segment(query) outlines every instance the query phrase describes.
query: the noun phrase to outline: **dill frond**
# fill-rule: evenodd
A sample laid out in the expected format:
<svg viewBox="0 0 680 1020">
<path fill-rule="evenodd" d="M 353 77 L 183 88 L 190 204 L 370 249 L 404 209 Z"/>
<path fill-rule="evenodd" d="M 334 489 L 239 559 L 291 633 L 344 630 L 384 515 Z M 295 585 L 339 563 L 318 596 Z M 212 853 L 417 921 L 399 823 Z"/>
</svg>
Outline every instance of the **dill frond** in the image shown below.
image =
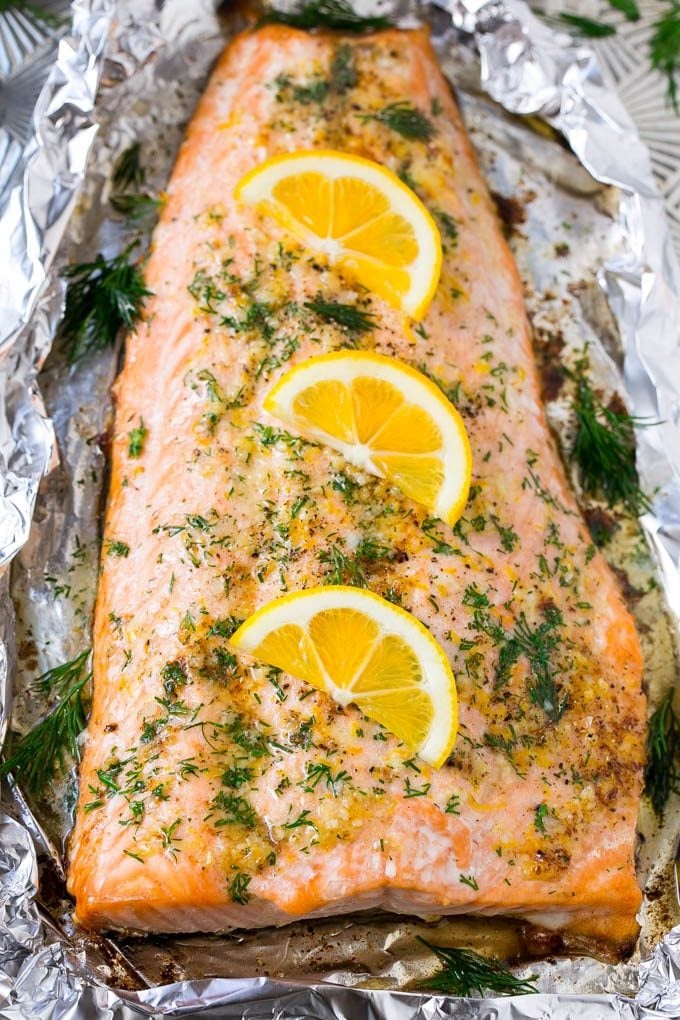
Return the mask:
<svg viewBox="0 0 680 1020">
<path fill-rule="evenodd" d="M 667 95 L 676 113 L 680 113 L 678 101 L 676 76 L 680 67 L 680 2 L 673 0 L 667 10 L 653 23 L 653 32 L 650 42 L 650 55 L 652 66 L 663 73 L 667 79 Z"/>
<path fill-rule="evenodd" d="M 419 984 L 419 988 L 432 990 L 450 995 L 467 997 L 482 996 L 488 991 L 503 995 L 518 995 L 536 993 L 538 990 L 532 979 L 520 979 L 498 961 L 483 956 L 471 950 L 436 946 L 418 935 L 418 940 L 436 955 L 443 965 L 442 969 L 435 975 Z"/>
<path fill-rule="evenodd" d="M 570 457 L 577 467 L 580 484 L 585 495 L 604 498 L 610 507 L 622 506 L 630 513 L 637 516 L 650 508 L 649 500 L 640 487 L 635 461 L 635 446 L 634 427 L 652 424 L 604 404 L 593 388 L 588 375 L 588 360 L 584 357 L 579 360 L 572 374 L 576 387 L 571 406 L 576 418 L 576 434 Z"/>
<path fill-rule="evenodd" d="M 131 254 L 136 246 L 136 241 L 118 255 L 107 260 L 100 252 L 93 262 L 68 266 L 61 273 L 69 281 L 63 317 L 60 328 L 60 336 L 67 346 L 69 363 L 73 364 L 87 355 L 112 346 L 121 327 L 131 329 L 140 318 L 144 299 L 152 293 L 147 289 L 139 266 L 131 261 Z"/>
<path fill-rule="evenodd" d="M 357 14 L 346 0 L 311 0 L 295 10 L 289 12 L 270 7 L 257 23 L 257 27 L 266 24 L 283 24 L 303 29 L 323 28 L 340 30 L 353 33 L 358 33 L 390 27 L 391 21 L 384 16 L 364 17 Z"/>
<path fill-rule="evenodd" d="M 644 793 L 648 797 L 657 816 L 662 816 L 669 797 L 672 792 L 680 792 L 680 721 L 675 713 L 673 706 L 674 691 L 671 690 L 653 714 L 649 721 L 647 743 L 647 757 L 644 774 Z"/>
<path fill-rule="evenodd" d="M 116 191 L 124 191 L 129 188 L 137 188 L 145 183 L 145 171 L 141 163 L 141 148 L 139 142 L 133 142 L 119 157 L 114 166 L 112 177 L 112 182 Z"/>
<path fill-rule="evenodd" d="M 32 689 L 43 693 L 56 694 L 60 700 L 42 721 L 17 740 L 10 740 L 8 757 L 0 763 L 0 779 L 12 774 L 28 792 L 35 796 L 39 795 L 53 778 L 67 769 L 69 759 L 75 761 L 79 759 L 78 737 L 85 725 L 85 709 L 83 691 L 93 675 L 87 666 L 90 653 L 89 648 L 74 659 L 45 673 L 33 683 Z"/>
</svg>

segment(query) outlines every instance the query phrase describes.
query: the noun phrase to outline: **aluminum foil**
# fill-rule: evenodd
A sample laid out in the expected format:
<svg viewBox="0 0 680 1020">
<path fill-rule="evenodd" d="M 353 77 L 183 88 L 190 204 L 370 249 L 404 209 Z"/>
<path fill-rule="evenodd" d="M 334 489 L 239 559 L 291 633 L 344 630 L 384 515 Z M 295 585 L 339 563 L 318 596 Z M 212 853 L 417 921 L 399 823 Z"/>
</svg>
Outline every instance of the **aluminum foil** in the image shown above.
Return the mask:
<svg viewBox="0 0 680 1020">
<path fill-rule="evenodd" d="M 0 284 L 0 400 L 0 558 L 14 559 L 12 593 L 18 619 L 3 595 L 1 677 L 14 676 L 14 725 L 22 729 L 40 716 L 41 708 L 27 692 L 26 680 L 86 646 L 94 594 L 105 459 L 98 438 L 106 432 L 118 351 L 96 357 L 80 372 L 68 373 L 58 352 L 46 360 L 64 296 L 56 271 L 62 263 L 120 250 L 131 239 L 125 223 L 109 214 L 108 191 L 112 163 L 132 141 L 142 137 L 151 189 L 162 190 L 190 113 L 216 53 L 239 25 L 236 11 L 219 20 L 210 0 L 119 1 L 104 62 L 101 55 L 114 10 L 109 0 L 75 0 L 74 23 L 39 102 L 22 185 L 14 190 L 0 221 L 0 254 L 8 271 Z M 626 571 L 645 648 L 648 684 L 654 697 L 675 679 L 674 644 L 680 612 L 680 358 L 678 335 L 680 281 L 647 157 L 622 106 L 602 81 L 592 52 L 543 26 L 520 0 L 481 4 L 471 0 L 436 0 L 437 6 L 418 9 L 412 0 L 372 4 L 403 19 L 429 21 L 444 69 L 455 85 L 478 157 L 492 189 L 517 201 L 512 239 L 539 348 L 558 331 L 568 351 L 589 342 L 599 384 L 615 390 L 622 370 L 632 411 L 664 424 L 639 431 L 639 468 L 654 505 L 642 522 L 656 556 L 671 617 L 665 615 L 660 592 L 647 584 L 653 567 L 645 545 L 629 527 L 611 546 L 608 557 Z M 640 951 L 628 964 L 608 965 L 585 957 L 526 964 L 521 976 L 536 975 L 540 994 L 507 999 L 463 1000 L 401 991 L 435 966 L 413 937 L 428 926 L 411 919 L 361 915 L 261 932 L 163 939 L 88 938 L 73 927 L 61 880 L 61 848 L 70 805 L 68 781 L 50 809 L 32 814 L 16 787 L 6 815 L 0 826 L 0 1017 L 125 1017 L 196 1014 L 227 1017 L 543 1017 L 624 1018 L 680 1015 L 680 927 L 658 940 L 678 920 L 671 877 L 676 841 L 677 799 L 659 832 L 642 811 L 640 873 L 647 890 Z M 495 944 L 511 958 L 526 947 L 521 923 L 451 919 L 436 926 L 441 941 L 485 947 L 493 928 Z M 537 116 L 562 131 L 577 158 L 502 109 Z M 569 434 L 564 402 L 557 396 L 548 406 L 557 433 Z M 34 902 L 38 870 L 41 875 L 40 908 Z M 0 699 L 6 720 L 9 696 Z M 93 108 L 99 75 L 103 86 Z"/>
</svg>

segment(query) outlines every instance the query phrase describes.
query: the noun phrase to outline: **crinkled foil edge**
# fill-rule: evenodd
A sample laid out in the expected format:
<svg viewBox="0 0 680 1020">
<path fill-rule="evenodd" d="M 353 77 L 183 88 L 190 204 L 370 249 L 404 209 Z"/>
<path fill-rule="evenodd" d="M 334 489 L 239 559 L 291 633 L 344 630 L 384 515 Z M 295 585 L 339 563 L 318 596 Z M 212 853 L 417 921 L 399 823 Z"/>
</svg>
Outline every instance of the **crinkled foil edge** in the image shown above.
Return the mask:
<svg viewBox="0 0 680 1020">
<path fill-rule="evenodd" d="M 628 245 L 626 253 L 601 267 L 599 282 L 619 323 L 625 351 L 625 376 L 633 414 L 662 423 L 658 428 L 638 431 L 638 463 L 646 489 L 655 493 L 652 509 L 641 522 L 657 555 L 672 613 L 680 620 L 680 383 L 667 369 L 679 362 L 680 274 L 672 252 L 662 202 L 654 186 L 648 156 L 619 100 L 603 82 L 592 52 L 545 27 L 521 0 L 477 4 L 472 0 L 436 0 L 460 31 L 473 35 L 481 57 L 482 83 L 489 95 L 514 113 L 542 115 L 563 133 L 581 162 L 595 178 L 621 189 L 621 219 Z M 85 960 L 59 941 L 46 945 L 35 900 L 37 881 L 36 853 L 28 830 L 8 816 L 0 819 L 0 1016 L 89 1018 L 206 1014 L 216 1017 L 405 1017 L 586 1018 L 680 1016 L 680 929 L 674 929 L 640 968 L 640 987 L 635 1000 L 619 996 L 535 995 L 502 999 L 464 1000 L 411 993 L 358 989 L 328 984 L 303 985 L 266 979 L 183 982 L 132 993 L 121 993 L 90 981 Z M 36 110 L 34 139 L 29 148 L 23 183 L 12 195 L 0 227 L 0 261 L 6 272 L 0 283 L 0 371 L 3 413 L 0 417 L 0 563 L 7 564 L 27 540 L 38 484 L 57 458 L 54 436 L 36 385 L 36 375 L 49 350 L 61 310 L 63 291 L 49 270 L 77 198 L 96 128 L 93 111 L 105 42 L 113 14 L 113 0 L 75 0 L 72 32 L 60 44 L 58 59 Z M 2 727 L 6 726 L 12 618 L 6 599 L 0 664 Z"/>
</svg>

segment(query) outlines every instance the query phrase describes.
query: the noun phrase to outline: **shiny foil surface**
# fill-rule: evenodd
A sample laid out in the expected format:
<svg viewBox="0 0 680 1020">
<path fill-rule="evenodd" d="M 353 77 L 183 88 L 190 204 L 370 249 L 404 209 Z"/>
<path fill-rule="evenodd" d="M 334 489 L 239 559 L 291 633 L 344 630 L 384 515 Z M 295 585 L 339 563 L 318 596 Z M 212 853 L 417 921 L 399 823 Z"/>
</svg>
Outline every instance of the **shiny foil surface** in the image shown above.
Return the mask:
<svg viewBox="0 0 680 1020">
<path fill-rule="evenodd" d="M 0 558 L 13 569 L 3 577 L 0 657 L 3 729 L 14 697 L 12 726 L 21 733 L 45 714 L 27 684 L 38 674 L 89 645 L 105 487 L 105 441 L 120 350 L 91 357 L 77 370 L 68 370 L 63 353 L 51 346 L 64 301 L 61 266 L 119 252 L 133 239 L 149 239 L 112 212 L 108 202 L 112 165 L 133 140 L 141 140 L 149 191 L 161 193 L 192 110 L 218 52 L 243 22 L 238 11 L 203 0 L 75 0 L 71 28 L 60 33 L 57 57 L 33 114 L 34 134 L 23 153 L 23 172 L 5 199 L 0 224 Z M 631 413 L 661 424 L 638 430 L 638 467 L 653 508 L 641 520 L 647 542 L 633 524 L 618 533 L 606 556 L 629 579 L 646 660 L 646 681 L 653 704 L 675 683 L 680 591 L 680 278 L 646 152 L 617 97 L 604 84 L 591 51 L 540 22 L 522 1 L 439 0 L 425 8 L 409 0 L 376 1 L 369 12 L 388 12 L 402 23 L 429 22 L 442 65 L 456 91 L 482 169 L 503 210 L 523 282 L 539 356 L 558 332 L 568 353 L 589 345 L 593 372 L 605 393 L 624 392 Z M 680 798 L 672 799 L 660 830 L 642 805 L 640 879 L 646 890 L 640 947 L 628 963 L 614 965 L 574 956 L 522 964 L 517 973 L 536 976 L 539 995 L 471 1001 L 404 990 L 437 968 L 414 936 L 431 933 L 440 944 L 458 944 L 528 958 L 522 924 L 509 920 L 453 918 L 440 922 L 366 914 L 224 936 L 94 937 L 74 929 L 63 890 L 63 845 L 73 805 L 73 775 L 45 808 L 32 814 L 19 788 L 10 786 L 0 831 L 0 1017 L 88 1018 L 187 1015 L 219 1017 L 410 1018 L 635 1018 L 680 1016 L 680 926 L 673 879 Z M 571 434 L 567 401 L 558 394 L 547 403 L 551 424 L 564 445 Z"/>
</svg>

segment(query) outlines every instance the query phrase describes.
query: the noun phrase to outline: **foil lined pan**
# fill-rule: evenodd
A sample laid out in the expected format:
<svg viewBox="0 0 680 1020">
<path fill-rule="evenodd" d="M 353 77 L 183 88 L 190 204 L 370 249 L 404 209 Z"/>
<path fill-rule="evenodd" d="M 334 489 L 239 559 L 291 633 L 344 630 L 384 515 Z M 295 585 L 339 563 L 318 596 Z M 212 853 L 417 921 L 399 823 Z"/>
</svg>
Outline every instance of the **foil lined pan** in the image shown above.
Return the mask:
<svg viewBox="0 0 680 1020">
<path fill-rule="evenodd" d="M 0 283 L 0 471 L 0 556 L 6 564 L 14 557 L 11 598 L 3 591 L 2 718 L 6 726 L 10 679 L 15 693 L 13 725 L 21 730 L 41 716 L 26 683 L 42 670 L 72 656 L 89 643 L 105 460 L 99 441 L 107 429 L 118 351 L 97 356 L 81 372 L 68 372 L 58 351 L 48 355 L 64 297 L 58 266 L 123 248 L 130 231 L 108 208 L 109 174 L 117 156 L 136 138 L 142 138 L 150 188 L 162 189 L 191 111 L 215 56 L 240 23 L 237 11 L 218 17 L 210 0 L 122 0 L 113 11 L 112 0 L 75 0 L 73 25 L 39 101 L 22 185 L 12 191 L 0 225 L 0 252 L 9 274 Z M 652 511 L 641 520 L 657 560 L 671 617 L 665 614 L 661 592 L 646 586 L 654 565 L 635 528 L 624 529 L 607 554 L 629 577 L 648 664 L 646 679 L 653 697 L 673 683 L 680 602 L 680 280 L 645 150 L 618 100 L 603 84 L 592 52 L 543 26 L 520 0 L 481 4 L 471 0 L 441 0 L 423 9 L 410 0 L 376 1 L 371 12 L 385 9 L 402 22 L 428 21 L 445 71 L 454 84 L 483 170 L 493 189 L 513 202 L 509 225 L 539 348 L 558 332 L 567 350 L 577 351 L 587 339 L 599 385 L 616 390 L 623 374 L 632 412 L 664 424 L 639 431 L 639 468 L 647 490 L 655 493 Z M 70 805 L 68 782 L 52 811 L 33 815 L 16 786 L 0 827 L 0 1017 L 129 1017 L 172 1014 L 235 1017 L 643 1017 L 680 1015 L 680 927 L 659 940 L 678 919 L 672 882 L 678 801 L 671 804 L 660 832 L 642 812 L 640 873 L 648 891 L 640 950 L 628 964 L 606 964 L 584 957 L 528 964 L 521 976 L 536 975 L 540 994 L 507 999 L 461 1000 L 400 990 L 433 970 L 432 960 L 415 941 L 417 931 L 435 930 L 441 943 L 488 947 L 490 930 L 500 953 L 516 957 L 526 935 L 519 923 L 452 919 L 429 927 L 411 919 L 361 915 L 268 931 L 165 939 L 91 939 L 73 928 L 63 895 L 61 853 Z M 578 158 L 513 114 L 538 116 L 561 131 Z M 569 417 L 558 394 L 548 405 L 552 425 L 568 442 Z"/>
</svg>

